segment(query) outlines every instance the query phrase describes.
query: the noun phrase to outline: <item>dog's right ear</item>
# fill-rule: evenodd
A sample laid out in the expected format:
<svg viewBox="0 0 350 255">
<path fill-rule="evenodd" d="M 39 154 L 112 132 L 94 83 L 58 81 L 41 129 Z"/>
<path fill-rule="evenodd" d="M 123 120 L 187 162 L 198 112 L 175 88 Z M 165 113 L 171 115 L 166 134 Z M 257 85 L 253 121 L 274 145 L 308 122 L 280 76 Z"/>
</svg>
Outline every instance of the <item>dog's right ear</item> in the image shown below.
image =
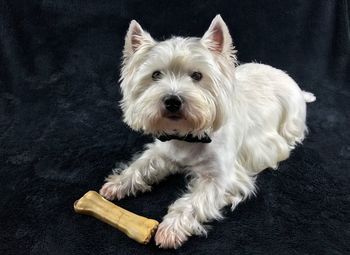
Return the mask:
<svg viewBox="0 0 350 255">
<path fill-rule="evenodd" d="M 124 57 L 128 57 L 132 56 L 135 52 L 143 48 L 152 46 L 156 43 L 149 33 L 143 30 L 139 23 L 134 20 L 132 20 L 129 26 L 129 28 L 125 38 L 124 53 Z"/>
</svg>

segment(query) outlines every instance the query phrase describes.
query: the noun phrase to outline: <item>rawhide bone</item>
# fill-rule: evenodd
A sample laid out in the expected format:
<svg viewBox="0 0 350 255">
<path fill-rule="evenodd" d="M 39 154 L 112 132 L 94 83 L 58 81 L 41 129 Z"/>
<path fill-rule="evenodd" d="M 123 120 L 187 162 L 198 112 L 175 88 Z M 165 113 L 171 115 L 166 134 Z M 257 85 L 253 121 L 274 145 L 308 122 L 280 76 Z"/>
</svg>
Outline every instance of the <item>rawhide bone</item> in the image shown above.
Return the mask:
<svg viewBox="0 0 350 255">
<path fill-rule="evenodd" d="M 88 191 L 85 195 L 74 203 L 74 210 L 78 213 L 92 216 L 118 229 L 127 235 L 128 237 L 133 239 L 140 243 L 144 244 L 148 243 L 155 232 L 159 224 L 156 220 L 150 219 L 137 215 L 122 208 L 105 199 L 101 195 L 94 191 Z"/>
</svg>

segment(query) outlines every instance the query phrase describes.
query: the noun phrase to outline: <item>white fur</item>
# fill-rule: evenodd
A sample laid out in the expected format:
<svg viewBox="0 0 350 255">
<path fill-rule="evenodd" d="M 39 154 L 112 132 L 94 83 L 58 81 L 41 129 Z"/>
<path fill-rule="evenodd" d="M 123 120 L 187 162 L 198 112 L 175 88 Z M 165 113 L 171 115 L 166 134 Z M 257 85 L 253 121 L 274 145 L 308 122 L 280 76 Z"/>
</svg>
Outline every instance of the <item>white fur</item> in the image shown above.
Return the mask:
<svg viewBox="0 0 350 255">
<path fill-rule="evenodd" d="M 156 42 L 136 21 L 132 21 L 126 37 L 121 82 L 123 97 L 121 104 L 124 114 L 124 121 L 132 128 L 149 134 L 158 135 L 163 133 L 184 135 L 189 133 L 200 136 L 206 133 L 212 138 L 211 144 L 191 143 L 175 140 L 164 142 L 158 140 L 147 146 L 147 150 L 122 171 L 118 170 L 108 178 L 100 193 L 108 199 L 122 198 L 126 195 L 134 195 L 138 192 L 150 191 L 152 184 L 157 183 L 168 175 L 180 171 L 184 172 L 192 177 L 188 185 L 188 191 L 171 205 L 156 234 L 155 241 L 161 248 L 177 248 L 192 235 L 199 235 L 208 233 L 203 223 L 222 217 L 220 210 L 227 205 L 231 205 L 232 209 L 240 202 L 255 192 L 255 175 L 267 168 L 277 169 L 278 162 L 288 158 L 291 150 L 299 143 L 303 141 L 307 128 L 305 123 L 306 115 L 306 103 L 316 100 L 312 93 L 302 91 L 294 81 L 284 72 L 267 65 L 253 63 L 236 66 L 236 59 L 231 37 L 223 20 L 218 14 L 202 38 L 188 38 L 174 37 L 166 41 Z M 164 117 L 163 97 L 170 94 L 178 95 L 183 99 L 182 120 L 172 120 Z M 203 73 L 202 81 L 193 81 L 189 75 L 194 71 Z M 157 70 L 163 73 L 161 80 L 152 81 L 152 73 Z"/>
</svg>

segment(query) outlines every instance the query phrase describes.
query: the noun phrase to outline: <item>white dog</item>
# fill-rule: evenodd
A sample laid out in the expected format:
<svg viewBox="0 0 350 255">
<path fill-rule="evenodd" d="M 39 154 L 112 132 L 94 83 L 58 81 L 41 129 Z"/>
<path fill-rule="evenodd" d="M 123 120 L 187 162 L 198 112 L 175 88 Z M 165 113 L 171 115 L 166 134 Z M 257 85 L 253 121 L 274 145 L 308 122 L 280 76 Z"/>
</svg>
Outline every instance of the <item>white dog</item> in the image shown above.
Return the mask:
<svg viewBox="0 0 350 255">
<path fill-rule="evenodd" d="M 316 99 L 312 93 L 302 91 L 291 77 L 282 71 L 267 65 L 252 63 L 237 66 L 235 52 L 228 29 L 221 16 L 217 15 L 202 38 L 188 38 L 176 37 L 160 42 L 155 41 L 136 21 L 132 21 L 125 39 L 124 57 L 121 75 L 121 86 L 123 97 L 121 104 L 124 115 L 124 120 L 131 128 L 155 136 L 155 142 L 147 146 L 147 150 L 124 170 L 119 169 L 109 176 L 100 191 L 103 196 L 110 200 L 151 190 L 151 185 L 160 181 L 170 174 L 181 171 L 191 176 L 187 193 L 173 203 L 158 228 L 155 238 L 156 244 L 163 248 L 178 248 L 192 235 L 207 234 L 203 223 L 222 217 L 220 210 L 227 205 L 232 205 L 232 209 L 255 191 L 255 175 L 267 168 L 277 168 L 278 162 L 288 158 L 291 150 L 299 143 L 303 141 L 307 128 L 305 123 L 306 117 L 306 102 L 311 102 Z"/>
</svg>

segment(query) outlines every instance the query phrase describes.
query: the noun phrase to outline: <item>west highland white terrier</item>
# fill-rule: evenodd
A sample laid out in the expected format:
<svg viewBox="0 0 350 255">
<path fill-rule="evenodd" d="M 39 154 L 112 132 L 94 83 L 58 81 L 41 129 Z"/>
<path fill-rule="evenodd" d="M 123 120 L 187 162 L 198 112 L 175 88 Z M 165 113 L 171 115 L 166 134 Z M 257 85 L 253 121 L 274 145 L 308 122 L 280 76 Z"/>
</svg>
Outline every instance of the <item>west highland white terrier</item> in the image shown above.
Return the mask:
<svg viewBox="0 0 350 255">
<path fill-rule="evenodd" d="M 212 220 L 222 218 L 221 209 L 227 205 L 235 206 L 254 192 L 256 175 L 263 170 L 269 168 L 277 169 L 278 162 L 288 158 L 292 149 L 298 144 L 302 142 L 307 131 L 306 120 L 306 103 L 316 99 L 312 93 L 301 90 L 293 79 L 284 72 L 267 65 L 253 63 L 237 65 L 236 56 L 229 31 L 221 16 L 217 15 L 202 38 L 192 38 L 175 37 L 161 42 L 155 41 L 135 20 L 131 21 L 125 40 L 121 78 L 121 88 L 123 96 L 121 103 L 125 121 L 132 129 L 154 135 L 155 142 L 148 145 L 146 150 L 136 157 L 135 161 L 123 169 L 116 169 L 107 179 L 100 192 L 107 200 L 120 199 L 126 196 L 151 190 L 151 185 L 160 181 L 169 175 L 181 171 L 191 176 L 186 193 L 171 205 L 159 226 L 155 236 L 155 242 L 162 248 L 178 248 L 192 235 L 206 235 L 207 231 L 203 224 Z"/>
</svg>

